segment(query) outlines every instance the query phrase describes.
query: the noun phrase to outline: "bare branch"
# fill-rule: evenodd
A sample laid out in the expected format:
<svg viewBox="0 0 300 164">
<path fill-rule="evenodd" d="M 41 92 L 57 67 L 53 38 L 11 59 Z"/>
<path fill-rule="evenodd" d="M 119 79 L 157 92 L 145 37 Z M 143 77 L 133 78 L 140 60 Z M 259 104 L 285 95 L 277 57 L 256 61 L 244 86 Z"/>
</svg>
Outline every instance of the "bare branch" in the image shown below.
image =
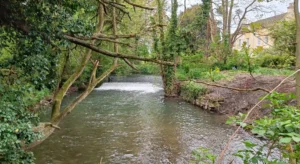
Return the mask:
<svg viewBox="0 0 300 164">
<path fill-rule="evenodd" d="M 143 6 L 133 3 L 129 0 L 124 0 L 125 2 L 135 7 L 136 7 L 148 10 L 153 10 L 156 8 L 154 8 Z"/>
<path fill-rule="evenodd" d="M 235 41 L 237 36 L 241 29 L 242 23 L 244 19 L 249 11 L 249 8 L 258 0 L 253 0 L 244 10 L 243 14 L 240 19 L 238 24 L 237 28 L 233 34 L 232 33 L 231 43 L 235 43 L 232 41 Z"/>
</svg>

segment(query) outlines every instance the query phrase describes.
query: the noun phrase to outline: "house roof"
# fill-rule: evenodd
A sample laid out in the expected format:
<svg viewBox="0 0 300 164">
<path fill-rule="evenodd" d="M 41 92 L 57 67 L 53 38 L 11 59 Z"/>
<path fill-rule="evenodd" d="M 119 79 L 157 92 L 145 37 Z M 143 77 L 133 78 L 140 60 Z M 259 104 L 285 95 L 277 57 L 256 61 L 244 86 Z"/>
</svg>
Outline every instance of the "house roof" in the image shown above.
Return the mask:
<svg viewBox="0 0 300 164">
<path fill-rule="evenodd" d="M 271 17 L 259 20 L 255 22 L 252 23 L 259 23 L 262 27 L 266 28 L 270 27 L 280 21 L 283 21 L 285 18 L 287 14 L 288 13 L 285 13 Z"/>
</svg>

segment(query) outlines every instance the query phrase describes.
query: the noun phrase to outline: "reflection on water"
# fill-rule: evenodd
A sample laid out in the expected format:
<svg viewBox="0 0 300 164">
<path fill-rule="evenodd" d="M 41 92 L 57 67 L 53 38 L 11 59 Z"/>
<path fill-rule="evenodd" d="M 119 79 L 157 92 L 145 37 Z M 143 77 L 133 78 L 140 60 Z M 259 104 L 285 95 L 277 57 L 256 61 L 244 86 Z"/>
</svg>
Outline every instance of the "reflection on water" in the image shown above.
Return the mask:
<svg viewBox="0 0 300 164">
<path fill-rule="evenodd" d="M 184 102 L 179 100 L 164 99 L 163 95 L 163 91 L 143 92 L 149 89 L 149 84 L 145 85 L 143 90 L 141 85 L 137 92 L 135 89 L 117 90 L 104 89 L 96 90 L 77 106 L 75 110 L 62 121 L 60 125 L 62 129 L 57 131 L 52 135 L 43 143 L 34 149 L 37 164 L 84 164 L 108 163 L 188 163 L 193 149 L 200 147 L 205 147 L 210 149 L 217 153 L 219 152 L 223 143 L 232 133 L 232 129 L 222 124 L 224 117 L 206 112 Z M 121 85 L 125 88 L 134 87 L 136 83 L 118 83 L 116 88 L 122 88 Z M 78 92 L 67 97 L 63 103 L 66 104 L 76 97 Z"/>
</svg>

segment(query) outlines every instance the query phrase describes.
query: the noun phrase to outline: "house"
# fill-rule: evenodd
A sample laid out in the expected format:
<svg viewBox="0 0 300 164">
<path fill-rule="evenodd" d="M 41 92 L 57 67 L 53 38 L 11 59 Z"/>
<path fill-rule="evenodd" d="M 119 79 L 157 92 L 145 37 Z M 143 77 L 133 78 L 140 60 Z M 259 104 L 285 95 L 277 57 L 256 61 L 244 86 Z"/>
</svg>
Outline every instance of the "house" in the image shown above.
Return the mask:
<svg viewBox="0 0 300 164">
<path fill-rule="evenodd" d="M 254 32 L 241 32 L 234 44 L 233 48 L 237 50 L 243 49 L 242 48 L 244 41 L 248 47 L 249 45 L 249 48 L 254 49 L 258 47 L 268 48 L 274 44 L 274 39 L 270 37 L 269 31 L 272 26 L 281 21 L 287 20 L 291 20 L 295 19 L 294 14 L 294 4 L 290 3 L 286 13 L 285 13 L 271 17 L 253 22 L 249 24 L 243 24 L 244 28 L 249 29 L 251 24 L 256 24 L 260 26 L 260 28 Z"/>
</svg>

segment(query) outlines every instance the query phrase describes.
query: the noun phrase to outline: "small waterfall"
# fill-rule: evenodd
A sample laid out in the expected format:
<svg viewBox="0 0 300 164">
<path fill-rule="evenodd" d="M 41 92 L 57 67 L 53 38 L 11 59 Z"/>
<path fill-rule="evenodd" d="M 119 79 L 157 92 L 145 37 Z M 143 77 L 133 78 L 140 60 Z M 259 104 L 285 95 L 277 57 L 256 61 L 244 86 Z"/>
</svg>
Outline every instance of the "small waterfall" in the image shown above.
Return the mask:
<svg viewBox="0 0 300 164">
<path fill-rule="evenodd" d="M 100 87 L 95 89 L 96 90 L 102 91 L 109 90 L 127 91 L 136 91 L 146 93 L 153 93 L 157 92 L 161 90 L 163 90 L 163 88 L 153 84 L 154 83 L 136 82 L 112 82 L 110 83 L 105 83 L 101 86 Z"/>
</svg>

